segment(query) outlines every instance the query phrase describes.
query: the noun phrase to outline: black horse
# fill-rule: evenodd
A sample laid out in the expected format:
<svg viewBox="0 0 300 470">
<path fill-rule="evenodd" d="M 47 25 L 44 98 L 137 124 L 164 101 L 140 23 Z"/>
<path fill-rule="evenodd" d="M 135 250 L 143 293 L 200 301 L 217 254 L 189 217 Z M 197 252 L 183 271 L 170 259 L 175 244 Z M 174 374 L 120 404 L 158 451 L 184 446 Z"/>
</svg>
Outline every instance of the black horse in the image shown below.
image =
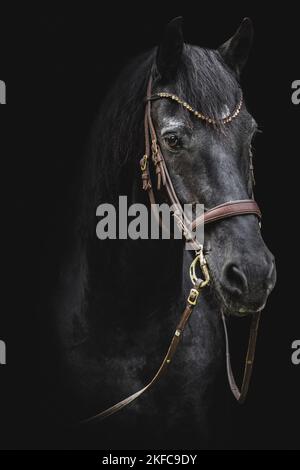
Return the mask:
<svg viewBox="0 0 300 470">
<path fill-rule="evenodd" d="M 99 240 L 96 236 L 96 208 L 102 201 L 117 205 L 119 195 L 127 195 L 129 203 L 138 202 L 149 204 L 141 183 L 139 161 L 144 152 L 143 121 L 147 83 L 152 73 L 154 92 L 169 91 L 181 97 L 202 113 L 218 119 L 235 108 L 240 98 L 239 78 L 253 40 L 251 20 L 245 19 L 235 35 L 216 51 L 184 44 L 180 18 L 169 23 L 161 46 L 140 57 L 124 70 L 103 103 L 91 135 L 80 198 L 80 209 L 74 237 L 62 271 L 60 288 L 56 300 L 57 336 L 60 347 L 66 403 L 71 402 L 68 412 L 75 419 L 86 418 L 110 406 L 143 387 L 156 371 L 163 357 L 190 289 L 188 270 L 192 257 L 180 240 Z M 166 376 L 148 393 L 119 413 L 98 424 L 99 445 L 119 448 L 206 447 L 211 427 L 210 410 L 214 404 L 215 386 L 224 370 L 224 342 L 220 313 L 221 308 L 227 315 L 243 316 L 262 309 L 275 283 L 275 267 L 273 257 L 263 242 L 258 221 L 254 215 L 242 215 L 213 224 L 205 230 L 205 246 L 212 282 L 203 294 L 190 321 L 175 359 Z M 249 199 L 253 190 L 249 157 L 252 139 L 257 129 L 256 123 L 243 104 L 239 117 L 220 129 L 196 119 L 181 106 L 166 100 L 159 100 L 152 105 L 154 123 L 173 183 L 181 202 L 202 202 L 207 209 L 230 200 Z"/>
</svg>

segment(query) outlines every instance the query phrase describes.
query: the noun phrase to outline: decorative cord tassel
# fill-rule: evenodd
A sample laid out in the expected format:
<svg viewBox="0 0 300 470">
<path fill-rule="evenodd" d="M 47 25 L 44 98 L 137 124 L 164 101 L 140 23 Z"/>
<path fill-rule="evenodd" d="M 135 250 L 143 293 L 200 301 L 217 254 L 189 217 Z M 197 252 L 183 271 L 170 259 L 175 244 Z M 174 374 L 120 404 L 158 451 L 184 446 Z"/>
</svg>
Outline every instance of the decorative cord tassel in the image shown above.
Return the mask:
<svg viewBox="0 0 300 470">
<path fill-rule="evenodd" d="M 149 177 L 146 173 L 145 175 L 146 176 L 142 175 L 143 183 L 143 190 L 148 191 L 152 187 L 150 182 Z"/>
<path fill-rule="evenodd" d="M 163 158 L 160 152 L 159 147 L 156 147 L 156 151 L 153 153 L 152 158 L 153 162 L 155 166 L 157 179 L 157 189 L 160 190 L 162 185 L 165 186 L 166 184 L 166 177 L 164 167 L 164 163 Z"/>
</svg>

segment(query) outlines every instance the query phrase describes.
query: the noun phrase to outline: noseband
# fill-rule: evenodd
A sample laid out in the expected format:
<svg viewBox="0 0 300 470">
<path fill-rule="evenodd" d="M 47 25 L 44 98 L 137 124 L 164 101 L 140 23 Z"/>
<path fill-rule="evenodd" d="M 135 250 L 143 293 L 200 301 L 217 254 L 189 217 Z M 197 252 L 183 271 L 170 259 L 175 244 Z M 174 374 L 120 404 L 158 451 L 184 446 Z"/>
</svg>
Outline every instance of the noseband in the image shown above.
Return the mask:
<svg viewBox="0 0 300 470">
<path fill-rule="evenodd" d="M 145 387 L 109 408 L 82 422 L 86 423 L 96 419 L 102 419 L 119 411 L 148 390 L 165 372 L 174 355 L 187 322 L 197 302 L 201 290 L 210 283 L 209 267 L 203 252 L 203 246 L 197 241 L 193 232 L 196 227 L 217 222 L 230 217 L 253 214 L 261 220 L 261 212 L 256 202 L 252 199 L 239 200 L 225 202 L 205 211 L 204 214 L 192 221 L 188 220 L 183 210 L 174 187 L 162 152 L 158 141 L 156 131 L 152 120 L 151 107 L 152 100 L 163 99 L 168 99 L 182 106 L 199 119 L 210 125 L 225 125 L 229 123 L 239 115 L 243 102 L 242 96 L 234 111 L 218 121 L 197 111 L 186 102 L 173 94 L 164 92 L 152 94 L 152 77 L 148 83 L 144 120 L 145 142 L 145 152 L 140 162 L 143 188 L 148 194 L 151 207 L 158 218 L 156 201 L 150 171 L 151 161 L 155 170 L 157 191 L 164 190 L 168 198 L 175 219 L 183 233 L 186 241 L 190 243 L 195 252 L 195 257 L 190 266 L 190 277 L 192 284 L 187 300 L 186 306 L 182 314 L 166 354 L 158 370 L 152 379 Z M 227 376 L 232 393 L 239 403 L 244 403 L 249 388 L 255 352 L 257 333 L 261 311 L 253 313 L 241 390 L 237 385 L 232 371 L 227 330 L 225 317 L 222 311 L 222 321 L 224 328 L 225 340 Z M 204 279 L 197 278 L 197 267 L 201 271 Z"/>
</svg>

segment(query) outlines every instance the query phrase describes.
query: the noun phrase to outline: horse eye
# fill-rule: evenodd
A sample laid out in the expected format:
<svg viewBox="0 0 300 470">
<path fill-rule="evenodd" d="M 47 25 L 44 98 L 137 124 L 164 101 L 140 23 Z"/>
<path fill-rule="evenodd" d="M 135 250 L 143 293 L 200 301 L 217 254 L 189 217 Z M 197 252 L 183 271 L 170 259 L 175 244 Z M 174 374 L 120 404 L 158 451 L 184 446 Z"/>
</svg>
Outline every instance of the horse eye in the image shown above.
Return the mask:
<svg viewBox="0 0 300 470">
<path fill-rule="evenodd" d="M 179 138 L 175 135 L 172 134 L 164 138 L 165 141 L 168 146 L 173 149 L 180 146 L 180 142 Z"/>
</svg>

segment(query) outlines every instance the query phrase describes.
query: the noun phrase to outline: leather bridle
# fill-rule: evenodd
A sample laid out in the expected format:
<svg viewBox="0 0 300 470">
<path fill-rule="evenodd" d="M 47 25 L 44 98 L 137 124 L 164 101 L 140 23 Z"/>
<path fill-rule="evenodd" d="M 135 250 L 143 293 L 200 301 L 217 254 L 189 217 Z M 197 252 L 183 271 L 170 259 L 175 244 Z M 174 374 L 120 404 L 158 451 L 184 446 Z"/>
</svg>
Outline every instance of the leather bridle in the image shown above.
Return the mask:
<svg viewBox="0 0 300 470">
<path fill-rule="evenodd" d="M 82 421 L 86 423 L 96 419 L 102 419 L 119 411 L 148 390 L 165 372 L 174 355 L 185 327 L 197 303 L 200 292 L 210 281 L 209 268 L 203 251 L 203 247 L 195 238 L 194 229 L 200 225 L 205 225 L 235 216 L 252 214 L 261 219 L 261 212 L 256 202 L 252 199 L 229 201 L 209 209 L 193 221 L 188 220 L 183 210 L 174 187 L 162 152 L 158 141 L 156 131 L 152 120 L 151 107 L 152 100 L 163 99 L 169 99 L 181 105 L 198 118 L 209 124 L 215 125 L 220 124 L 224 125 L 229 123 L 239 115 L 243 102 L 242 97 L 233 113 L 217 121 L 194 110 L 189 104 L 172 94 L 163 92 L 152 95 L 152 78 L 148 81 L 144 120 L 145 142 L 145 152 L 140 162 L 143 188 L 148 194 L 151 207 L 153 211 L 157 211 L 156 199 L 151 178 L 150 166 L 151 162 L 155 171 L 158 191 L 164 189 L 169 201 L 175 219 L 183 233 L 186 241 L 190 243 L 195 252 L 195 257 L 190 267 L 190 276 L 192 287 L 187 298 L 186 305 L 176 329 L 167 352 L 157 372 L 148 384 L 140 390 L 114 405 L 92 417 Z M 241 389 L 237 386 L 232 370 L 226 321 L 223 311 L 221 315 L 225 337 L 226 361 L 227 374 L 230 387 L 234 396 L 239 403 L 244 403 L 249 388 L 255 352 L 257 333 L 261 311 L 252 314 L 248 346 Z M 197 273 L 197 268 L 201 270 L 204 279 L 198 278 Z"/>
</svg>

